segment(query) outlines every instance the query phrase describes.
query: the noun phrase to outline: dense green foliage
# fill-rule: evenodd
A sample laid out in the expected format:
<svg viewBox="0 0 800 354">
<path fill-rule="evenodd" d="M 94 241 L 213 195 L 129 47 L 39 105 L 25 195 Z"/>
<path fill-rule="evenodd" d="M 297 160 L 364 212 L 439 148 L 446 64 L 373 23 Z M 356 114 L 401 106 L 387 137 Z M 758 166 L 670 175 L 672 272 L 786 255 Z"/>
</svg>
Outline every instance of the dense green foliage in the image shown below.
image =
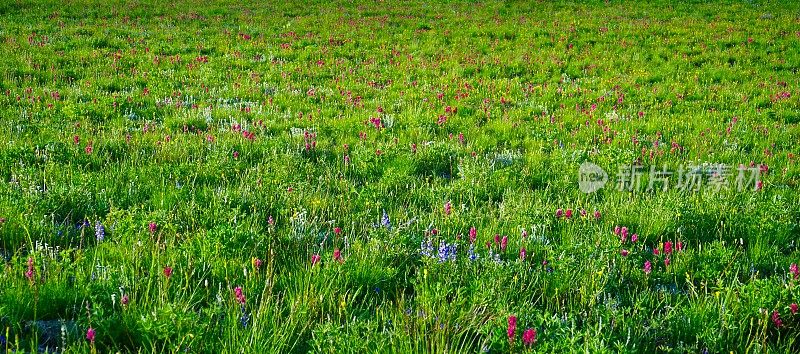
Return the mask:
<svg viewBox="0 0 800 354">
<path fill-rule="evenodd" d="M 0 6 L 0 351 L 133 352 L 566 352 L 781 352 L 800 351 L 800 314 L 790 304 L 800 302 L 798 271 L 791 265 L 800 262 L 800 148 L 800 6 L 792 2 L 729 1 L 708 4 L 496 2 L 258 2 L 249 6 L 232 1 L 46 2 L 6 0 Z M 578 189 L 578 166 L 587 160 L 605 169 L 613 182 L 620 167 L 632 164 L 676 171 L 686 166 L 730 165 L 727 189 L 618 190 L 611 184 L 591 195 Z M 734 182 L 739 164 L 760 171 L 761 184 L 740 191 Z M 510 316 L 518 320 L 509 340 Z"/>
</svg>

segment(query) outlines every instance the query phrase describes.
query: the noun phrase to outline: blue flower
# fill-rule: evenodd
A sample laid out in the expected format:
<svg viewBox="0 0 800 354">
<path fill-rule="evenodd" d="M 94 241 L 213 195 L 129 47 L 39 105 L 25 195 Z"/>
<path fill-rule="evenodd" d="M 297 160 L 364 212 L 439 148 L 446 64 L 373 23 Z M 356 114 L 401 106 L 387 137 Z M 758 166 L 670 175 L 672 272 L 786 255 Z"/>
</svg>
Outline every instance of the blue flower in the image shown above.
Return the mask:
<svg viewBox="0 0 800 354">
<path fill-rule="evenodd" d="M 97 220 L 95 227 L 95 235 L 98 242 L 100 242 L 104 240 L 105 234 L 105 229 L 103 225 L 98 221 Z"/>
<path fill-rule="evenodd" d="M 385 210 L 383 210 L 383 212 L 381 220 L 381 225 L 389 230 L 391 230 L 391 222 L 389 217 Z"/>
</svg>

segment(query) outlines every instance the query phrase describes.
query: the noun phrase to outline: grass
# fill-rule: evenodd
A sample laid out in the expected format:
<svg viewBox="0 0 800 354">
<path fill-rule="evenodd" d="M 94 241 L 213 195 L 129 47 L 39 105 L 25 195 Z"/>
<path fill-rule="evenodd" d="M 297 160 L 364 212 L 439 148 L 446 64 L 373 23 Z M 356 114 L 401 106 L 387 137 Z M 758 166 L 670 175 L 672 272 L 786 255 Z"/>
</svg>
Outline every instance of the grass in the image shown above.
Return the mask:
<svg viewBox="0 0 800 354">
<path fill-rule="evenodd" d="M 582 352 L 795 352 L 800 350 L 800 317 L 790 306 L 800 301 L 796 263 L 800 262 L 799 125 L 800 7 L 790 2 L 722 1 L 709 3 L 559 2 L 275 2 L 247 5 L 226 1 L 61 2 L 12 0 L 0 5 L 0 260 L 0 351 L 9 352 Z M 648 172 L 634 191 L 618 190 L 615 185 L 625 165 L 671 170 L 670 189 L 647 191 Z M 582 162 L 595 163 L 609 174 L 609 185 L 590 195 L 579 190 L 577 173 Z M 699 191 L 678 189 L 678 171 L 704 168 Z M 740 165 L 760 171 L 760 184 L 736 188 Z M 715 190 L 710 164 L 725 164 L 725 188 Z M 536 329 L 536 343 L 524 343 L 523 331 Z M 510 316 L 517 319 L 512 341 L 508 335 Z"/>
</svg>

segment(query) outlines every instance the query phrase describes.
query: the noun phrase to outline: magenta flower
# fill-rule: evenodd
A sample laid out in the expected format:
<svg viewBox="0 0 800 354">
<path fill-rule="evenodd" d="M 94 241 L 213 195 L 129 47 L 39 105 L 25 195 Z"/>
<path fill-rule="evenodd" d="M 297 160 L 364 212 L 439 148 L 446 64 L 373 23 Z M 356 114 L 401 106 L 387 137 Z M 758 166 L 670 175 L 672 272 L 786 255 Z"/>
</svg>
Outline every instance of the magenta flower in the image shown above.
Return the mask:
<svg viewBox="0 0 800 354">
<path fill-rule="evenodd" d="M 622 227 L 620 232 L 621 238 L 623 241 L 623 242 L 627 239 L 629 232 L 627 227 Z"/>
<path fill-rule="evenodd" d="M 660 254 L 660 250 L 656 247 L 654 248 L 653 249 L 653 255 L 659 256 L 658 255 Z"/>
<path fill-rule="evenodd" d="M 446 215 L 450 215 L 451 213 L 452 206 L 450 201 L 449 201 L 444 204 L 444 211 Z"/>
<path fill-rule="evenodd" d="M 570 218 L 571 218 L 573 213 L 572 210 L 573 209 L 567 209 L 565 213 L 565 217 L 569 219 Z"/>
<path fill-rule="evenodd" d="M 35 270 L 34 265 L 34 261 L 32 257 L 29 257 L 27 261 L 27 269 L 25 273 L 25 276 L 29 281 L 33 282 L 34 280 L 34 276 Z"/>
<path fill-rule="evenodd" d="M 343 230 L 339 227 L 335 227 L 334 230 L 334 234 L 336 235 L 340 235 L 342 231 Z"/>
<path fill-rule="evenodd" d="M 631 242 L 635 242 L 634 243 L 638 241 L 638 234 L 634 233 L 631 237 Z"/>
<path fill-rule="evenodd" d="M 790 310 L 793 315 L 798 313 L 798 305 L 797 303 L 793 303 L 789 305 Z"/>
<path fill-rule="evenodd" d="M 650 261 L 646 261 L 644 264 L 644 268 L 643 269 L 645 273 L 646 274 L 650 274 L 652 270 L 652 265 Z"/>
<path fill-rule="evenodd" d="M 86 339 L 93 343 L 95 342 L 96 330 L 90 327 L 89 327 L 86 334 Z"/>
<path fill-rule="evenodd" d="M 683 250 L 683 245 L 681 241 L 678 241 L 676 244 L 676 250 L 679 252 Z"/>
<path fill-rule="evenodd" d="M 163 273 L 165 277 L 169 278 L 172 276 L 173 272 L 173 268 L 168 266 L 167 266 L 163 268 Z"/>
<path fill-rule="evenodd" d="M 779 314 L 777 310 L 774 310 L 771 316 L 771 319 L 774 325 L 779 328 L 782 327 L 782 321 Z"/>
<path fill-rule="evenodd" d="M 523 332 L 523 336 L 522 337 L 524 345 L 529 346 L 531 346 L 536 340 L 536 334 L 537 334 L 536 330 L 532 328 L 528 328 Z"/>
<path fill-rule="evenodd" d="M 494 239 L 494 243 L 499 245 L 500 241 L 500 236 L 499 234 L 495 234 Z"/>
<path fill-rule="evenodd" d="M 262 260 L 258 258 L 254 258 L 253 261 L 253 265 L 256 270 L 260 269 L 263 263 L 263 261 Z"/>
<path fill-rule="evenodd" d="M 319 254 L 313 254 L 311 258 L 311 262 L 312 266 L 314 266 L 318 263 L 319 263 L 321 258 Z"/>
<path fill-rule="evenodd" d="M 241 287 L 239 286 L 237 286 L 234 290 L 235 295 L 236 299 L 240 304 L 244 305 L 246 302 L 245 296 L 243 295 L 243 291 Z"/>
<path fill-rule="evenodd" d="M 672 247 L 673 245 L 671 241 L 666 241 L 664 244 L 664 254 L 666 255 L 670 255 L 672 252 Z"/>
<path fill-rule="evenodd" d="M 625 249 L 622 249 L 620 252 L 620 253 L 623 257 L 627 257 L 629 255 L 629 251 Z"/>
<path fill-rule="evenodd" d="M 509 316 L 508 321 L 508 326 L 507 333 L 509 341 L 509 342 L 513 342 L 515 336 L 517 321 L 517 317 L 515 316 Z"/>
<path fill-rule="evenodd" d="M 794 279 L 796 279 L 800 278 L 800 269 L 796 263 L 792 263 L 789 268 L 791 274 L 793 274 Z"/>
<path fill-rule="evenodd" d="M 470 228 L 469 233 L 469 240 L 471 244 L 474 244 L 476 240 L 477 236 L 477 231 L 475 227 L 474 226 Z"/>
<path fill-rule="evenodd" d="M 121 303 L 123 306 L 127 306 L 129 303 L 129 296 L 126 294 L 121 297 Z"/>
<path fill-rule="evenodd" d="M 501 241 L 500 246 L 501 250 L 505 251 L 507 247 L 508 241 L 508 236 L 503 236 Z"/>
<path fill-rule="evenodd" d="M 595 210 L 594 213 L 594 218 L 597 220 L 601 219 L 601 213 L 597 210 Z M 534 332 L 535 334 L 535 329 Z"/>
<path fill-rule="evenodd" d="M 343 258 L 342 258 L 340 249 L 336 248 L 333 253 L 333 259 L 341 263 L 343 262 Z"/>
<path fill-rule="evenodd" d="M 524 247 L 520 249 L 520 260 L 524 261 L 526 257 L 526 250 Z"/>
<path fill-rule="evenodd" d="M 585 217 L 587 215 L 587 211 L 585 209 L 581 209 L 580 211 L 580 215 L 583 217 Z"/>
<path fill-rule="evenodd" d="M 669 258 L 665 258 L 664 261 L 665 266 L 669 266 L 670 264 L 670 260 Z"/>
<path fill-rule="evenodd" d="M 152 235 L 153 234 L 156 232 L 157 228 L 157 224 L 154 222 L 150 222 L 148 226 L 149 231 Z"/>
<path fill-rule="evenodd" d="M 616 227 L 615 225 L 614 231 L 613 231 L 615 235 L 619 236 L 621 233 L 621 227 L 617 225 Z"/>
<path fill-rule="evenodd" d="M 560 208 L 559 208 L 556 210 L 556 214 L 555 214 L 557 218 L 561 218 L 563 214 L 563 210 Z"/>
</svg>

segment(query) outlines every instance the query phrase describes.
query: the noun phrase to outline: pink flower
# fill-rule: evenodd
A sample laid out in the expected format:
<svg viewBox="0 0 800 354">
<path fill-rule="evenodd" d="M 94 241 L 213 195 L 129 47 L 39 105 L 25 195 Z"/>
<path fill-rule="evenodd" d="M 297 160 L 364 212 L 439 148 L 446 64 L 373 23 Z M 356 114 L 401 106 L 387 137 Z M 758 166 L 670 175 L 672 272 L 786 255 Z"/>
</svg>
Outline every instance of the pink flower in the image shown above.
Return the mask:
<svg viewBox="0 0 800 354">
<path fill-rule="evenodd" d="M 343 262 L 343 259 L 341 255 L 341 251 L 337 248 L 336 248 L 333 253 L 333 259 L 341 263 Z"/>
<path fill-rule="evenodd" d="M 669 266 L 670 264 L 670 260 L 669 258 L 665 258 L 664 261 L 665 266 Z"/>
<path fill-rule="evenodd" d="M 779 314 L 777 310 L 774 310 L 771 316 L 771 319 L 774 325 L 779 328 L 782 327 L 782 321 Z"/>
<path fill-rule="evenodd" d="M 514 316 L 509 316 L 508 321 L 508 326 L 507 333 L 509 341 L 509 342 L 513 342 L 515 335 L 517 322 L 517 318 Z"/>
<path fill-rule="evenodd" d="M 499 234 L 495 234 L 494 239 L 494 243 L 499 245 L 500 241 L 500 236 Z"/>
<path fill-rule="evenodd" d="M 594 213 L 594 218 L 597 220 L 601 219 L 601 213 L 599 211 L 595 210 Z M 535 334 L 535 329 L 534 332 Z"/>
<path fill-rule="evenodd" d="M 789 305 L 790 311 L 791 311 L 793 315 L 798 313 L 798 305 L 797 303 L 793 303 Z"/>
<path fill-rule="evenodd" d="M 32 257 L 29 257 L 27 263 L 28 268 L 27 269 L 25 273 L 25 277 L 30 281 L 33 282 L 34 280 L 34 276 L 35 270 L 34 265 L 34 261 Z"/>
<path fill-rule="evenodd" d="M 621 238 L 623 241 L 627 239 L 629 233 L 628 228 L 623 226 L 620 232 Z"/>
<path fill-rule="evenodd" d="M 681 251 L 683 250 L 683 245 L 681 241 L 678 241 L 676 244 L 676 250 L 680 252 Z"/>
<path fill-rule="evenodd" d="M 446 215 L 450 215 L 452 206 L 451 205 L 450 201 L 449 201 L 444 204 L 444 211 Z"/>
<path fill-rule="evenodd" d="M 96 333 L 95 329 L 89 327 L 86 334 L 86 339 L 90 341 L 92 343 L 94 343 L 95 339 Z"/>
<path fill-rule="evenodd" d="M 471 244 L 474 244 L 476 240 L 477 236 L 477 231 L 475 227 L 474 226 L 470 228 L 469 233 L 469 240 Z"/>
<path fill-rule="evenodd" d="M 620 252 L 620 253 L 623 257 L 627 257 L 629 255 L 629 251 L 625 249 L 622 249 Z"/>
<path fill-rule="evenodd" d="M 238 159 L 239 156 L 239 152 L 238 151 L 234 151 L 233 153 L 233 157 L 234 159 Z"/>
<path fill-rule="evenodd" d="M 638 234 L 634 233 L 631 237 L 631 242 L 635 242 L 634 243 L 638 241 Z"/>
<path fill-rule="evenodd" d="M 524 247 L 520 249 L 520 260 L 524 261 L 526 257 L 526 250 Z"/>
<path fill-rule="evenodd" d="M 618 226 L 615 226 L 614 231 L 613 231 L 615 235 L 619 236 L 621 234 L 621 230 L 620 226 L 616 225 Z"/>
<path fill-rule="evenodd" d="M 531 346 L 536 340 L 536 334 L 537 334 L 536 330 L 532 328 L 527 328 L 523 333 L 522 339 L 525 346 Z"/>
<path fill-rule="evenodd" d="M 800 278 L 800 269 L 796 263 L 792 263 L 789 268 L 791 274 L 792 272 L 794 279 L 796 279 Z"/>
<path fill-rule="evenodd" d="M 587 215 L 587 211 L 585 209 L 581 209 L 580 211 L 580 215 L 583 217 L 585 217 Z"/>
<path fill-rule="evenodd" d="M 253 260 L 253 265 L 255 269 L 260 269 L 263 263 L 264 262 L 261 259 L 257 258 L 254 259 Z"/>
<path fill-rule="evenodd" d="M 664 244 L 664 254 L 666 255 L 670 255 L 672 252 L 672 247 L 673 245 L 671 241 L 666 241 Z"/>
<path fill-rule="evenodd" d="M 170 278 L 173 273 L 173 268 L 168 266 L 167 266 L 163 268 L 163 273 L 165 277 Z"/>
<path fill-rule="evenodd" d="M 501 250 L 505 251 L 507 247 L 508 240 L 508 236 L 503 236 L 501 241 L 500 246 Z"/>
<path fill-rule="evenodd" d="M 311 262 L 312 266 L 314 266 L 318 263 L 319 263 L 321 258 L 319 254 L 313 254 L 311 258 Z"/>
<path fill-rule="evenodd" d="M 657 248 L 653 248 L 653 255 L 657 255 L 656 256 L 660 254 L 660 252 L 658 248 L 656 247 Z"/>
<path fill-rule="evenodd" d="M 246 300 L 241 287 L 239 286 L 237 286 L 234 290 L 235 296 L 237 301 L 241 304 L 245 304 Z"/>
<path fill-rule="evenodd" d="M 559 209 L 557 209 L 555 214 L 557 218 L 558 218 L 562 217 L 563 213 L 563 211 L 560 207 Z"/>
<path fill-rule="evenodd" d="M 157 228 L 157 224 L 154 222 L 150 222 L 148 226 L 149 231 L 152 235 L 153 234 L 156 232 Z"/>
<path fill-rule="evenodd" d="M 650 274 L 652 270 L 652 266 L 650 261 L 646 261 L 644 264 L 644 266 L 643 271 L 644 269 L 645 274 Z"/>
<path fill-rule="evenodd" d="M 129 303 L 129 296 L 126 294 L 121 297 L 121 303 L 123 306 L 127 306 Z"/>
<path fill-rule="evenodd" d="M 573 209 L 567 209 L 565 213 L 565 217 L 569 219 L 570 218 L 571 218 L 573 213 L 572 210 Z"/>
<path fill-rule="evenodd" d="M 334 230 L 333 229 L 335 235 L 337 235 L 341 234 L 342 230 L 340 227 L 335 227 Z"/>
</svg>

